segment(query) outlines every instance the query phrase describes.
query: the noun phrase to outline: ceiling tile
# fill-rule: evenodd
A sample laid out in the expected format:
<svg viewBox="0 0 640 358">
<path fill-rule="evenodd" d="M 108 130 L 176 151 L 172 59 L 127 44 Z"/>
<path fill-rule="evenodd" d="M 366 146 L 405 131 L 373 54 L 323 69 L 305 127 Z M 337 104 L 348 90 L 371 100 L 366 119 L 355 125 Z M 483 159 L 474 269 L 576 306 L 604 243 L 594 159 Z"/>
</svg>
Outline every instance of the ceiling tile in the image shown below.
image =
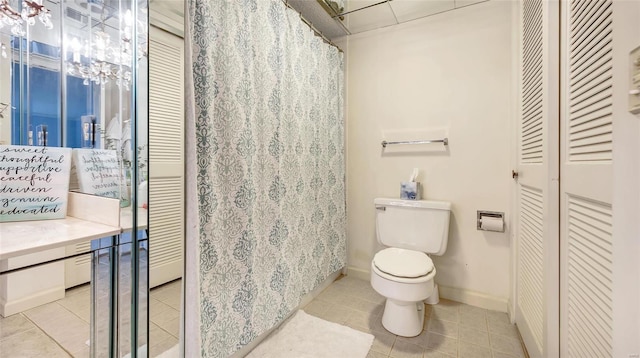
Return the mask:
<svg viewBox="0 0 640 358">
<path fill-rule="evenodd" d="M 455 0 L 394 0 L 389 3 L 398 21 L 403 22 L 412 20 L 450 10 L 455 8 Z"/>
<path fill-rule="evenodd" d="M 345 15 L 344 23 L 352 34 L 366 31 L 391 25 L 397 24 L 396 19 L 388 4 L 381 4 L 379 5 L 363 9 L 353 13 Z"/>
</svg>

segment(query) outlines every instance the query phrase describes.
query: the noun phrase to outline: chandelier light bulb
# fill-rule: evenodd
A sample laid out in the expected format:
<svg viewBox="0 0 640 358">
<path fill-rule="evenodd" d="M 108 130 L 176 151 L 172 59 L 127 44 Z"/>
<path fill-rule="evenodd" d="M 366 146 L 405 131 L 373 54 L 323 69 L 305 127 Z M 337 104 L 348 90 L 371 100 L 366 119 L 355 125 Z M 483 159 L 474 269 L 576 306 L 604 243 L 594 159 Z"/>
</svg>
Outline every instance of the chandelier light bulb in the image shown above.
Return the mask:
<svg viewBox="0 0 640 358">
<path fill-rule="evenodd" d="M 106 33 L 101 31 L 96 33 L 95 42 L 95 47 L 96 51 L 95 58 L 100 61 L 107 61 L 107 51 L 110 46 L 110 36 Z"/>
<path fill-rule="evenodd" d="M 131 28 L 133 23 L 133 16 L 131 10 L 127 10 L 124 15 L 124 23 L 126 27 Z"/>
<path fill-rule="evenodd" d="M 77 38 L 73 37 L 71 41 L 70 46 L 73 56 L 73 62 L 76 63 L 80 63 L 80 55 L 81 45 Z"/>
<path fill-rule="evenodd" d="M 79 41 L 78 38 L 74 37 L 73 37 L 70 43 L 70 45 L 71 49 L 75 52 L 80 52 L 82 46 Z"/>
<path fill-rule="evenodd" d="M 90 55 L 90 50 L 89 41 L 85 39 L 83 49 L 84 47 L 85 53 L 84 51 L 84 56 L 88 58 Z"/>
</svg>

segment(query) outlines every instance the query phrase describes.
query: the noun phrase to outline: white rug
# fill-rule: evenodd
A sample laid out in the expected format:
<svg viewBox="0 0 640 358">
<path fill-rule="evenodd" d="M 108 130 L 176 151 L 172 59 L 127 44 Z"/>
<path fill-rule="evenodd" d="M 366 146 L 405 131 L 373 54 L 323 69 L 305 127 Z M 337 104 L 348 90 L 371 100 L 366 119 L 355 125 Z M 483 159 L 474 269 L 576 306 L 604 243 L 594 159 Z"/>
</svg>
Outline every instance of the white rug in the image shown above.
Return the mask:
<svg viewBox="0 0 640 358">
<path fill-rule="evenodd" d="M 318 358 L 334 358 L 339 357 L 366 358 L 374 338 L 371 334 L 364 333 L 345 326 L 323 320 L 307 314 L 303 311 L 299 310 L 294 316 L 275 331 L 264 341 L 248 354 L 246 358 L 260 358 L 264 357 L 291 358 L 309 357 Z"/>
</svg>

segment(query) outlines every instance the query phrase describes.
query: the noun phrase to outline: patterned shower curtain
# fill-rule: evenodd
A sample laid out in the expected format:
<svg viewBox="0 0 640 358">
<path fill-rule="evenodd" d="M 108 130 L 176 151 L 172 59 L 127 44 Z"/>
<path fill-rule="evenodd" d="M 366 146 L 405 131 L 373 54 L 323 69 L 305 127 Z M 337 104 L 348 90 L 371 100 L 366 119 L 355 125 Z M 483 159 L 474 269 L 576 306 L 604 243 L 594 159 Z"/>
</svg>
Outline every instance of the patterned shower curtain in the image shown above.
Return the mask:
<svg viewBox="0 0 640 358">
<path fill-rule="evenodd" d="M 196 202 L 188 203 L 190 222 L 187 247 L 191 270 L 187 269 L 187 281 L 197 276 L 193 291 L 198 297 L 187 297 L 186 305 L 197 302 L 197 307 L 187 308 L 187 318 L 193 311 L 199 317 L 198 338 L 202 357 L 226 357 L 248 344 L 259 335 L 275 326 L 297 307 L 302 297 L 346 264 L 345 175 L 343 121 L 343 58 L 337 49 L 324 43 L 302 22 L 297 13 L 289 9 L 279 0 L 189 0 L 187 34 L 190 90 L 192 101 L 188 129 L 188 197 Z"/>
</svg>

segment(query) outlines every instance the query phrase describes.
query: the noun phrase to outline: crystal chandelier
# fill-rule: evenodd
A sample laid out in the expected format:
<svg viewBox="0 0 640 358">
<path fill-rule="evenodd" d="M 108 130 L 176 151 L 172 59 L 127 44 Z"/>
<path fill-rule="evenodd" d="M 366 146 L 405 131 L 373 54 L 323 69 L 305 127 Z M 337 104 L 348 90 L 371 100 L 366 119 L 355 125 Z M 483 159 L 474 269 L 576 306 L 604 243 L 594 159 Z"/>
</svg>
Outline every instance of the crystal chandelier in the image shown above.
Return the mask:
<svg viewBox="0 0 640 358">
<path fill-rule="evenodd" d="M 0 29 L 6 26 L 11 27 L 12 34 L 16 36 L 24 36 L 26 33 L 22 23 L 25 23 L 30 26 L 35 25 L 35 18 L 37 17 L 46 29 L 52 29 L 53 25 L 50 12 L 42 3 L 43 0 L 22 0 L 22 10 L 19 12 L 13 9 L 7 0 L 0 0 Z"/>
<path fill-rule="evenodd" d="M 83 46 L 77 38 L 72 39 L 69 46 L 72 52 L 72 60 L 68 65 L 67 70 L 68 74 L 80 77 L 84 79 L 83 83 L 88 86 L 91 82 L 103 86 L 113 79 L 119 85 L 123 85 L 128 88 L 131 77 L 130 70 L 127 62 L 123 61 L 124 56 L 120 53 L 120 49 L 112 45 L 109 34 L 103 31 L 99 31 L 95 33 L 90 45 L 87 40 Z M 87 59 L 83 62 L 82 58 Z M 84 53 L 81 57 L 81 55 L 84 49 Z"/>
<path fill-rule="evenodd" d="M 91 82 L 103 86 L 112 80 L 115 80 L 118 86 L 124 87 L 128 90 L 132 81 L 131 64 L 133 58 L 131 42 L 133 33 L 132 25 L 133 21 L 132 11 L 128 10 L 123 17 L 121 41 L 119 46 L 112 44 L 110 35 L 103 29 L 95 33 L 90 45 L 87 40 L 83 46 L 77 38 L 71 39 L 69 47 L 72 53 L 72 61 L 68 65 L 67 70 L 68 74 L 80 77 L 84 79 L 83 83 L 88 86 Z M 146 56 L 146 51 L 144 51 L 146 44 L 141 44 L 137 54 L 140 56 Z M 85 59 L 91 59 L 88 64 L 83 63 L 80 53 L 84 51 Z"/>
</svg>

